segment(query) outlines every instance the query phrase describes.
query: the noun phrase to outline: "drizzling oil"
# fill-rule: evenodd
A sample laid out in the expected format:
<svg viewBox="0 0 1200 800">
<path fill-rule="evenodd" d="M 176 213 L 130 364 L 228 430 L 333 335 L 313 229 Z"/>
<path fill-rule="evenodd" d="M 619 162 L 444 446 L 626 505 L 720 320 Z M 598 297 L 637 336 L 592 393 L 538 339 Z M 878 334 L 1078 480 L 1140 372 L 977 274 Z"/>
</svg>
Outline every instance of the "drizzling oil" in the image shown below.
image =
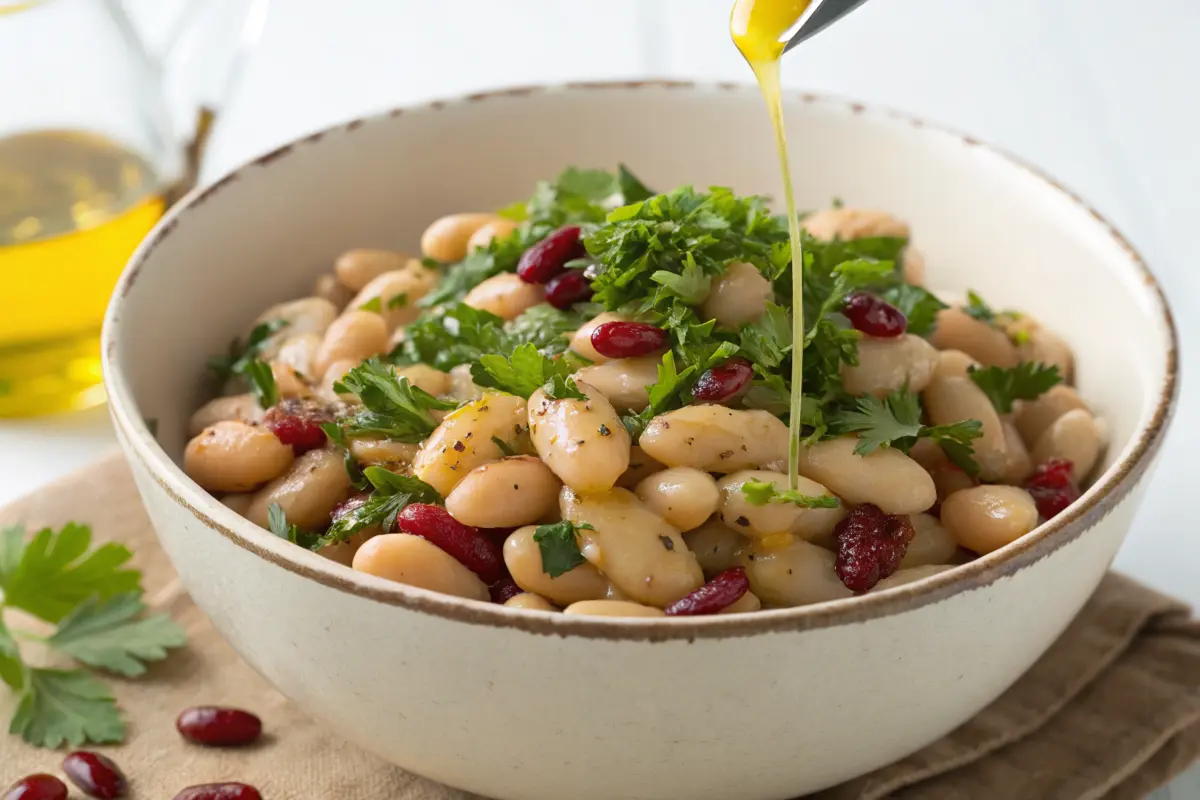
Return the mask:
<svg viewBox="0 0 1200 800">
<path fill-rule="evenodd" d="M 793 337 L 790 410 L 789 489 L 796 490 L 798 486 L 798 468 L 801 427 L 804 323 L 803 314 L 802 246 L 799 221 L 796 212 L 784 125 L 780 84 L 780 61 L 786 43 L 782 38 L 801 18 L 811 4 L 811 0 L 736 0 L 731 16 L 730 29 L 735 44 L 753 71 L 767 106 L 773 128 L 783 181 L 786 211 L 788 219 L 793 269 L 793 295 L 792 299 Z"/>
<path fill-rule="evenodd" d="M 105 137 L 82 132 L 49 130 L 23 133 L 0 138 L 0 416 L 14 416 L 86 407 L 104 399 L 99 384 L 99 330 L 109 296 L 128 257 L 162 214 L 164 205 L 158 178 L 147 160 Z"/>
</svg>

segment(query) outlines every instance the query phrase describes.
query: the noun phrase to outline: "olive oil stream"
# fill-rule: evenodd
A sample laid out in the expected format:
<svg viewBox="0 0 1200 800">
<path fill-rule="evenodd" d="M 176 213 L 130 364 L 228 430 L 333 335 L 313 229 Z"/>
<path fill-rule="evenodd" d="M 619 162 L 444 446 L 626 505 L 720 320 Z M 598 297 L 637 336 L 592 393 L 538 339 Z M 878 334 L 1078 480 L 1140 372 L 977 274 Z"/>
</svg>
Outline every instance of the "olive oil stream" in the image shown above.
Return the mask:
<svg viewBox="0 0 1200 800">
<path fill-rule="evenodd" d="M 783 116 L 780 82 L 780 61 L 786 42 L 782 38 L 800 19 L 811 4 L 812 0 L 736 0 L 731 14 L 730 27 L 733 40 L 753 71 L 767 106 L 773 128 L 782 174 L 791 248 L 793 275 L 793 334 L 788 472 L 790 490 L 798 489 L 798 468 L 801 428 L 804 325 L 803 314 L 802 243 L 795 205 Z"/>
</svg>

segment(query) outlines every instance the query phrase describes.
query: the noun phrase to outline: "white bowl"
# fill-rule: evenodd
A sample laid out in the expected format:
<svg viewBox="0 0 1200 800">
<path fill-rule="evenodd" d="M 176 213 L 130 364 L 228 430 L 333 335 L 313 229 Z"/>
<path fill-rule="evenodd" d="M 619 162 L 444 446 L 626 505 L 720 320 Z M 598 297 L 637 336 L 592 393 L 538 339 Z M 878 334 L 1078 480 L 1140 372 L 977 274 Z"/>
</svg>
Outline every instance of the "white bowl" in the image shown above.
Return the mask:
<svg viewBox="0 0 1200 800">
<path fill-rule="evenodd" d="M 1170 417 L 1177 386 L 1175 332 L 1159 289 L 1139 257 L 1111 226 L 1069 192 L 1028 167 L 972 139 L 900 115 L 806 94 L 785 98 L 801 207 L 819 207 L 836 195 L 849 203 L 889 209 L 911 221 L 934 287 L 978 290 L 994 305 L 1026 309 L 1066 336 L 1077 353 L 1079 388 L 1108 421 L 1112 436 L 1103 475 L 1069 511 L 998 553 L 916 583 L 860 598 L 744 616 L 683 620 L 598 620 L 484 605 L 364 576 L 282 541 L 217 503 L 178 468 L 188 415 L 201 401 L 203 364 L 271 302 L 303 295 L 341 250 L 362 245 L 414 250 L 423 226 L 443 213 L 494 208 L 528 196 L 534 183 L 569 165 L 613 167 L 623 160 L 655 188 L 714 184 L 778 195 L 779 178 L 762 102 L 752 87 L 630 83 L 516 89 L 404 109 L 324 131 L 270 153 L 191 197 L 168 215 L 137 252 L 121 281 L 104 330 L 105 371 L 114 422 L 159 536 L 193 597 L 244 658 L 307 712 L 361 747 L 437 781 L 497 798 L 787 798 L 826 787 L 905 756 L 952 730 L 998 696 L 1044 652 L 1093 591 L 1122 541 Z M 148 417 L 158 421 L 158 441 L 146 427 Z"/>
</svg>

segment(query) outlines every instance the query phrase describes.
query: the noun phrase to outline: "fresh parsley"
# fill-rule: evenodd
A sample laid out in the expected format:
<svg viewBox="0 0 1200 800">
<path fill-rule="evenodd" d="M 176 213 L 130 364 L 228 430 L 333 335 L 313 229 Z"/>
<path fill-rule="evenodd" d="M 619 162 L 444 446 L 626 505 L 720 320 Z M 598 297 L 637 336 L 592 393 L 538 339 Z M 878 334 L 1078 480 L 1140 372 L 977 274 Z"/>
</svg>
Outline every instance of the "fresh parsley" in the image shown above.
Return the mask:
<svg viewBox="0 0 1200 800">
<path fill-rule="evenodd" d="M 509 457 L 517 455 L 517 451 L 510 445 L 498 436 L 492 435 L 491 440 L 501 452 L 503 457 Z"/>
<path fill-rule="evenodd" d="M 231 341 L 227 355 L 210 357 L 206 363 L 210 371 L 219 381 L 223 382 L 234 376 L 244 374 L 246 367 L 261 355 L 273 335 L 288 325 L 287 320 L 277 318 L 259 324 L 254 327 L 244 344 L 236 339 Z"/>
<path fill-rule="evenodd" d="M 473 380 L 477 386 L 497 389 L 528 399 L 533 392 L 542 387 L 553 400 L 568 397 L 586 399 L 586 395 L 580 392 L 569 375 L 579 368 L 579 362 L 569 356 L 551 358 L 540 353 L 534 344 L 528 343 L 515 347 L 510 355 L 492 354 L 483 355 L 471 368 Z"/>
<path fill-rule="evenodd" d="M 575 524 L 566 520 L 557 523 L 538 526 L 533 535 L 533 540 L 538 544 L 541 555 L 543 572 L 555 579 L 585 562 L 577 541 L 577 535 L 579 530 L 594 530 L 593 526 L 587 523 Z"/>
<path fill-rule="evenodd" d="M 904 313 L 908 320 L 907 332 L 916 335 L 925 336 L 931 333 L 935 326 L 938 312 L 949 307 L 935 295 L 922 287 L 901 283 L 880 292 L 880 297 Z"/>
<path fill-rule="evenodd" d="M 184 645 L 185 632 L 165 615 L 145 616 L 139 573 L 125 566 L 133 554 L 120 544 L 108 543 L 92 548 L 92 531 L 86 526 L 71 522 L 57 531 L 48 528 L 36 532 L 27 542 L 25 528 L 15 525 L 0 530 L 0 678 L 18 695 L 9 731 L 36 747 L 56 748 L 65 743 L 74 747 L 88 743 L 116 743 L 123 740 L 127 731 L 109 687 L 84 669 L 41 669 L 25 663 L 16 637 L 40 639 L 47 647 L 86 666 L 133 678 L 145 673 L 147 662 L 164 659 L 168 649 Z M 55 632 L 45 638 L 7 628 L 3 615 L 6 609 L 17 609 L 56 626 Z"/>
<path fill-rule="evenodd" d="M 802 508 L 822 508 L 827 509 L 839 507 L 840 501 L 834 496 L 830 495 L 810 496 L 788 489 L 778 489 L 774 483 L 755 481 L 748 481 L 743 484 L 741 489 L 747 501 L 752 505 L 761 506 L 770 503 L 789 503 Z"/>
<path fill-rule="evenodd" d="M 372 488 L 372 492 L 364 503 L 355 507 L 338 517 L 326 532 L 309 544 L 310 549 L 316 550 L 328 545 L 346 541 L 366 528 L 379 527 L 386 532 L 394 528 L 397 514 L 411 503 L 443 504 L 443 499 L 435 488 L 415 477 L 400 475 L 378 466 L 364 468 L 363 473 Z"/>
<path fill-rule="evenodd" d="M 859 440 L 854 452 L 865 456 L 881 448 L 891 447 L 907 453 L 919 438 L 929 438 L 939 445 L 952 461 L 971 475 L 978 474 L 978 467 L 973 458 L 972 442 L 981 435 L 981 423 L 977 420 L 967 420 L 945 426 L 927 426 L 921 423 L 921 408 L 917 394 L 901 389 L 881 399 L 869 394 L 856 398 L 851 406 L 840 411 L 832 418 L 830 427 L 836 433 L 857 434 Z"/>
<path fill-rule="evenodd" d="M 456 402 L 439 399 L 410 383 L 407 378 L 397 376 L 391 366 L 373 358 L 352 369 L 333 386 L 337 393 L 352 393 L 357 395 L 362 405 L 336 421 L 340 431 L 334 441 L 344 441 L 346 437 L 381 436 L 401 442 L 417 443 L 424 440 L 437 427 L 438 421 L 431 412 L 437 410 L 449 410 L 458 406 Z"/>
<path fill-rule="evenodd" d="M 244 365 L 242 374 L 246 377 L 252 393 L 260 407 L 264 409 L 269 409 L 278 403 L 280 399 L 278 388 L 271 366 L 267 363 L 253 358 Z"/>
<path fill-rule="evenodd" d="M 321 536 L 303 531 L 296 525 L 288 523 L 285 512 L 278 503 L 272 503 L 268 509 L 268 529 L 278 537 L 307 549 L 312 549 Z"/>
<path fill-rule="evenodd" d="M 388 310 L 398 309 L 407 307 L 409 300 L 407 293 L 400 293 L 393 296 L 387 301 L 386 306 Z"/>
<path fill-rule="evenodd" d="M 967 304 L 962 310 L 969 316 L 977 320 L 990 324 L 996 321 L 997 313 L 974 291 L 972 290 L 967 292 Z"/>
<path fill-rule="evenodd" d="M 367 311 L 381 314 L 383 309 L 381 296 L 376 295 L 359 306 L 359 310 Z"/>
<path fill-rule="evenodd" d="M 1035 399 L 1063 380 L 1056 365 L 1045 365 L 1034 362 L 1023 362 L 1012 368 L 1003 368 L 995 366 L 983 367 L 970 367 L 969 376 L 973 382 L 983 390 L 999 413 L 1006 414 L 1012 411 L 1014 401 Z"/>
</svg>

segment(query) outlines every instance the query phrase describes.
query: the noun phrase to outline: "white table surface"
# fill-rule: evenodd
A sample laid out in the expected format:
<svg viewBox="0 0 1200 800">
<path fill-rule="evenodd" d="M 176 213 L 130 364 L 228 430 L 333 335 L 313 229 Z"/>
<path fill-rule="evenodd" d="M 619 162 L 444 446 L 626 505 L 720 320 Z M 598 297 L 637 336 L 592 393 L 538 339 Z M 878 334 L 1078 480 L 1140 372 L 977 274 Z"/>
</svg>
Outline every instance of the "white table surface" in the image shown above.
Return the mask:
<svg viewBox="0 0 1200 800">
<path fill-rule="evenodd" d="M 1138 4 L 1105 0 L 876 0 L 788 57 L 785 84 L 846 95 L 907 110 L 992 140 L 1046 169 L 1079 191 L 1122 229 L 1145 255 L 1169 292 L 1184 339 L 1185 375 L 1193 369 L 1200 346 L 1200 250 L 1193 226 L 1200 213 L 1195 187 L 1200 185 L 1200 108 L 1194 101 L 1194 78 L 1200 74 L 1200 4 L 1190 0 L 1158 0 Z M 508 84 L 653 76 L 747 81 L 748 71 L 727 40 L 728 0 L 306 0 L 275 0 L 263 37 L 215 137 L 206 174 L 210 178 L 279 143 L 331 123 L 388 106 Z M 1194 522 L 1191 448 L 1200 445 L 1200 423 L 1186 409 L 1197 407 L 1198 391 L 1185 380 L 1183 401 L 1158 471 L 1116 567 L 1200 606 L 1200 527 Z M 114 445 L 106 414 L 100 410 L 79 415 L 0 423 L 0 504 L 94 459 Z M 155 39 L 167 27 L 175 1 L 129 0 L 137 20 Z M 1172 797 L 1200 797 L 1200 781 L 1194 780 Z"/>
</svg>

